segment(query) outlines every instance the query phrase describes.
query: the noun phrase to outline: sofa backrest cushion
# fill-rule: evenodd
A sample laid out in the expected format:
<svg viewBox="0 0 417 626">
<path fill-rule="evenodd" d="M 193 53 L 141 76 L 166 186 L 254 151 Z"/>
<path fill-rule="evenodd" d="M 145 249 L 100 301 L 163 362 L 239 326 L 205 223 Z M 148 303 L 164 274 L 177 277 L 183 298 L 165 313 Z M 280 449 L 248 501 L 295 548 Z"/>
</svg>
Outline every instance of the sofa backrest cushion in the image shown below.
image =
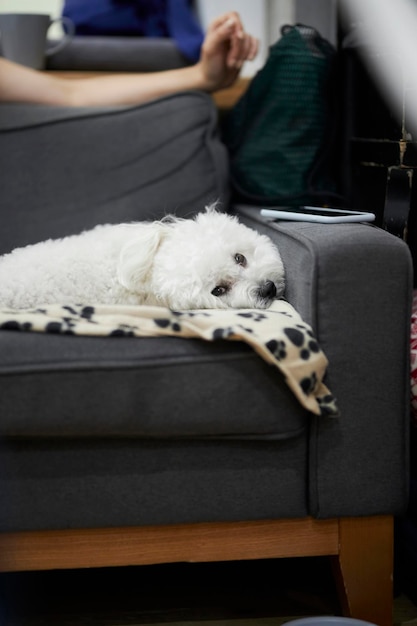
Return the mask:
<svg viewBox="0 0 417 626">
<path fill-rule="evenodd" d="M 30 243 L 76 233 L 99 224 L 158 219 L 170 213 L 188 217 L 218 199 L 226 210 L 228 201 L 228 164 L 226 151 L 218 136 L 216 110 L 210 97 L 200 92 L 186 92 L 138 106 L 107 108 L 70 108 L 15 104 L 0 105 L 0 209 L 1 213 L 0 254 Z"/>
</svg>

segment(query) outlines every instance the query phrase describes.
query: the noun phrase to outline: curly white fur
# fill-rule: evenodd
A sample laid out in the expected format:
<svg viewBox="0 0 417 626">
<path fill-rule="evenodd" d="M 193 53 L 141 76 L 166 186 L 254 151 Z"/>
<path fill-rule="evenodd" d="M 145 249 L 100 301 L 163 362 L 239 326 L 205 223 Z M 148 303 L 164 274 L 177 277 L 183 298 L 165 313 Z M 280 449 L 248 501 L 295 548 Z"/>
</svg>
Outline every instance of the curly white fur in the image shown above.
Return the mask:
<svg viewBox="0 0 417 626">
<path fill-rule="evenodd" d="M 102 225 L 80 234 L 43 242 L 14 250 L 0 258 L 0 305 L 15 308 L 26 308 L 50 303 L 141 304 L 166 306 L 175 309 L 222 308 L 267 308 L 275 298 L 282 294 L 284 287 L 284 270 L 279 252 L 270 239 L 239 223 L 236 218 L 209 208 L 192 219 L 170 217 L 158 222 L 144 222 L 115 225 Z"/>
</svg>

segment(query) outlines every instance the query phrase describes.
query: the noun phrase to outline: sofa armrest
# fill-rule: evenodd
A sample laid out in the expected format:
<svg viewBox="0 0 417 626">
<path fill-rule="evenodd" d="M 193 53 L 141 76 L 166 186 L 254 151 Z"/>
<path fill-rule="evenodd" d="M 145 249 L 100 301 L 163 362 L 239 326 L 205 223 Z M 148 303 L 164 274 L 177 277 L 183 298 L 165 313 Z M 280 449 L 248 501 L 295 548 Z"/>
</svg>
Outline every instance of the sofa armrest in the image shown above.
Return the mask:
<svg viewBox="0 0 417 626">
<path fill-rule="evenodd" d="M 409 384 L 409 333 L 412 291 L 412 265 L 409 250 L 404 242 L 382 230 L 366 224 L 339 224 L 329 225 L 295 222 L 268 222 L 260 216 L 260 211 L 252 207 L 236 206 L 235 211 L 242 222 L 270 236 L 280 249 L 286 270 L 287 281 L 286 296 L 307 322 L 311 324 L 330 363 L 325 382 L 337 399 L 342 416 L 337 420 L 315 420 L 311 429 L 310 454 L 310 509 L 317 517 L 327 517 L 358 514 L 365 509 L 373 514 L 402 512 L 407 502 L 408 478 Z"/>
</svg>

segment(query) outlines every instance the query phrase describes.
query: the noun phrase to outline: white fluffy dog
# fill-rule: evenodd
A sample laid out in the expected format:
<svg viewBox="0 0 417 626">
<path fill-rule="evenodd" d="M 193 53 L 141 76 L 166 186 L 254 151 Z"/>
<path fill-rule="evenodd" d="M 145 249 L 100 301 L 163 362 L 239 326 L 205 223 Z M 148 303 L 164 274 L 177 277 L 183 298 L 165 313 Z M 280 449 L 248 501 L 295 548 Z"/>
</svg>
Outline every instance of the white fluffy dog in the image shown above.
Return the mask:
<svg viewBox="0 0 417 626">
<path fill-rule="evenodd" d="M 81 234 L 43 242 L 16 249 L 0 258 L 0 307 L 27 308 L 50 303 L 81 304 L 141 304 L 167 306 L 172 309 L 227 308 L 267 308 L 275 298 L 282 294 L 284 286 L 284 271 L 280 254 L 270 239 L 239 223 L 237 219 L 210 207 L 192 219 L 181 219 L 170 216 L 160 221 L 98 226 Z"/>
</svg>

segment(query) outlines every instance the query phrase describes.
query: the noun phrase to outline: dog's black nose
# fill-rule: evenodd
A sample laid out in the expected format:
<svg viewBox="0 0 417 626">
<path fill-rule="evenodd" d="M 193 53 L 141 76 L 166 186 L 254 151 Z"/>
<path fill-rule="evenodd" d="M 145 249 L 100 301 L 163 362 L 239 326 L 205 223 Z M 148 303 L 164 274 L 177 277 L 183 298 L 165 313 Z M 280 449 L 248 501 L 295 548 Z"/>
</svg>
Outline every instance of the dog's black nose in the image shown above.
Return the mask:
<svg viewBox="0 0 417 626">
<path fill-rule="evenodd" d="M 275 297 L 277 293 L 277 290 L 275 285 L 273 281 L 268 280 L 260 287 L 259 291 L 259 295 L 263 298 L 267 299 L 271 299 Z"/>
</svg>

